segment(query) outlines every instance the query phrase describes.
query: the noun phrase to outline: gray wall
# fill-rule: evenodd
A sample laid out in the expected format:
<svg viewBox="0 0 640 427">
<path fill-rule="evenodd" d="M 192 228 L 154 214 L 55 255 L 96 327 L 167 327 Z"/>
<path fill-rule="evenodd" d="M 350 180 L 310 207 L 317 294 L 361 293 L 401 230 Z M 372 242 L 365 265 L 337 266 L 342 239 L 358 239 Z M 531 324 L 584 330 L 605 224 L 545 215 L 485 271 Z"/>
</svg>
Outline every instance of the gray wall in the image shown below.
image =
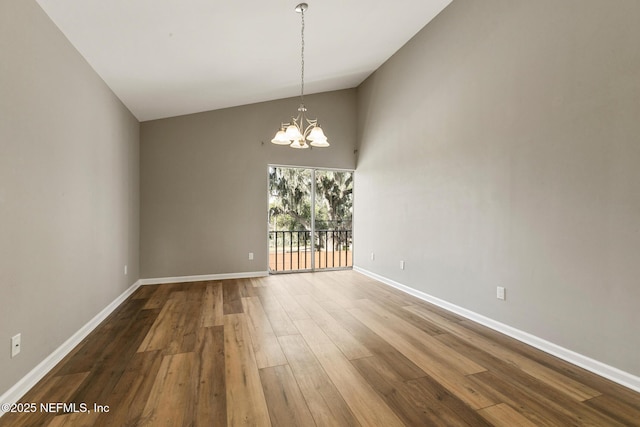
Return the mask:
<svg viewBox="0 0 640 427">
<path fill-rule="evenodd" d="M 0 5 L 0 395 L 7 390 L 138 279 L 139 193 L 139 124 L 70 44 L 33 0 L 1 0 Z M 22 332 L 22 354 L 10 360 L 10 336 Z M 125 277 L 123 270 L 126 263 L 130 273 Z"/>
<path fill-rule="evenodd" d="M 289 120 L 298 107 L 299 98 L 292 98 L 141 123 L 141 277 L 150 278 L 267 271 L 267 164 L 328 167 L 353 169 L 355 165 L 356 121 L 356 90 L 352 89 L 304 97 L 311 117 L 318 118 L 330 141 L 332 147 L 307 150 L 296 150 L 270 143 L 281 122 Z M 254 252 L 254 261 L 248 260 L 248 252 Z"/>
<path fill-rule="evenodd" d="M 456 0 L 377 71 L 358 90 L 359 155 L 355 183 L 355 262 L 358 266 L 548 340 L 631 373 L 640 376 L 640 309 L 640 76 L 640 2 L 628 0 L 606 2 L 601 0 L 487 1 Z M 507 301 L 495 298 L 497 284 L 507 287 Z M 406 260 L 406 271 L 399 270 L 399 260 Z"/>
</svg>

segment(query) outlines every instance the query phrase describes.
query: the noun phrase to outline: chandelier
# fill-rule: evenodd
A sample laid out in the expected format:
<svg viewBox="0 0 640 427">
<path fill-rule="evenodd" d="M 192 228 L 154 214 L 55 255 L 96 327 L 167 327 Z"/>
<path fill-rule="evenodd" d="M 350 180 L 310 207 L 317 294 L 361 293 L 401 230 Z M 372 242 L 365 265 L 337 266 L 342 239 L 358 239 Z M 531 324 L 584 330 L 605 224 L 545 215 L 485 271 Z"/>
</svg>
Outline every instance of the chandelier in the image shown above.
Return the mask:
<svg viewBox="0 0 640 427">
<path fill-rule="evenodd" d="M 291 123 L 283 123 L 271 142 L 278 145 L 287 145 L 292 148 L 303 149 L 308 148 L 310 145 L 314 147 L 327 147 L 330 145 L 320 126 L 317 119 L 309 119 L 306 114 L 307 110 L 304 104 L 304 50 L 305 46 L 304 39 L 304 31 L 305 27 L 304 14 L 308 7 L 308 3 L 300 3 L 295 7 L 295 11 L 301 15 L 301 102 L 298 111 L 297 117 L 292 117 Z"/>
</svg>

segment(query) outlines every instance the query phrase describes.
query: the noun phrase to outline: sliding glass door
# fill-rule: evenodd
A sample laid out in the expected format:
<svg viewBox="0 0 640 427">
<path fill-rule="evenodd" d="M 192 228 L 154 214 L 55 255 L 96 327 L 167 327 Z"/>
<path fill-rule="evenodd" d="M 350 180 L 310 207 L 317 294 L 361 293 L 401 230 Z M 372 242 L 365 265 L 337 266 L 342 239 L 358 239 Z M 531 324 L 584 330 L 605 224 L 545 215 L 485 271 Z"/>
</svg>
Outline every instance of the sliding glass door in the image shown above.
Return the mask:
<svg viewBox="0 0 640 427">
<path fill-rule="evenodd" d="M 269 166 L 268 187 L 269 207 L 268 212 L 269 268 L 272 273 L 348 268 L 352 267 L 352 223 L 353 201 L 353 172 L 345 171 Z"/>
</svg>

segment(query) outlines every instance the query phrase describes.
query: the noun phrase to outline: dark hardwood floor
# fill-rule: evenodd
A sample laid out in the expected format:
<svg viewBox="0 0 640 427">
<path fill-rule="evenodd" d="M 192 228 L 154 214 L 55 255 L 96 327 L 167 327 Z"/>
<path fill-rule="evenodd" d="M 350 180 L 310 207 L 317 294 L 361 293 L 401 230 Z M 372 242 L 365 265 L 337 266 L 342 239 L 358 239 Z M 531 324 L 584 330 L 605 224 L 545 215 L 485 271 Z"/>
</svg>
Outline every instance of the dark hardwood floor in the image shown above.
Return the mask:
<svg viewBox="0 0 640 427">
<path fill-rule="evenodd" d="M 34 413 L 8 413 L 0 419 L 0 426 L 307 426 L 598 426 L 640 426 L 640 394 L 458 316 L 351 271 L 338 271 L 247 279 L 175 284 L 141 287 L 20 401 L 38 406 Z M 39 404 L 66 403 L 50 407 L 47 413 Z"/>
</svg>

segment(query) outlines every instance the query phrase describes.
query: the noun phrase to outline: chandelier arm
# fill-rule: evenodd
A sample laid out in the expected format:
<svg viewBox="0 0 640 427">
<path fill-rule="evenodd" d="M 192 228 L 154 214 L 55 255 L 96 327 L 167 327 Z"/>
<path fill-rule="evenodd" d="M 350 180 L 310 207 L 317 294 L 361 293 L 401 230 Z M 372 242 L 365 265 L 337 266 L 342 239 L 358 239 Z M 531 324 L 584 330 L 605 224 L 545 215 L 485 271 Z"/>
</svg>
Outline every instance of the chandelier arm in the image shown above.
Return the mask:
<svg viewBox="0 0 640 427">
<path fill-rule="evenodd" d="M 305 116 L 304 119 L 306 122 L 306 124 L 301 123 L 301 127 L 305 126 L 303 134 L 304 138 L 306 139 L 310 133 L 313 128 L 317 126 L 317 119 L 310 119 Z"/>
<path fill-rule="evenodd" d="M 316 127 L 315 124 L 309 124 L 305 129 L 303 135 L 305 139 L 307 139 L 309 134 L 310 134 L 311 130 Z"/>
</svg>

